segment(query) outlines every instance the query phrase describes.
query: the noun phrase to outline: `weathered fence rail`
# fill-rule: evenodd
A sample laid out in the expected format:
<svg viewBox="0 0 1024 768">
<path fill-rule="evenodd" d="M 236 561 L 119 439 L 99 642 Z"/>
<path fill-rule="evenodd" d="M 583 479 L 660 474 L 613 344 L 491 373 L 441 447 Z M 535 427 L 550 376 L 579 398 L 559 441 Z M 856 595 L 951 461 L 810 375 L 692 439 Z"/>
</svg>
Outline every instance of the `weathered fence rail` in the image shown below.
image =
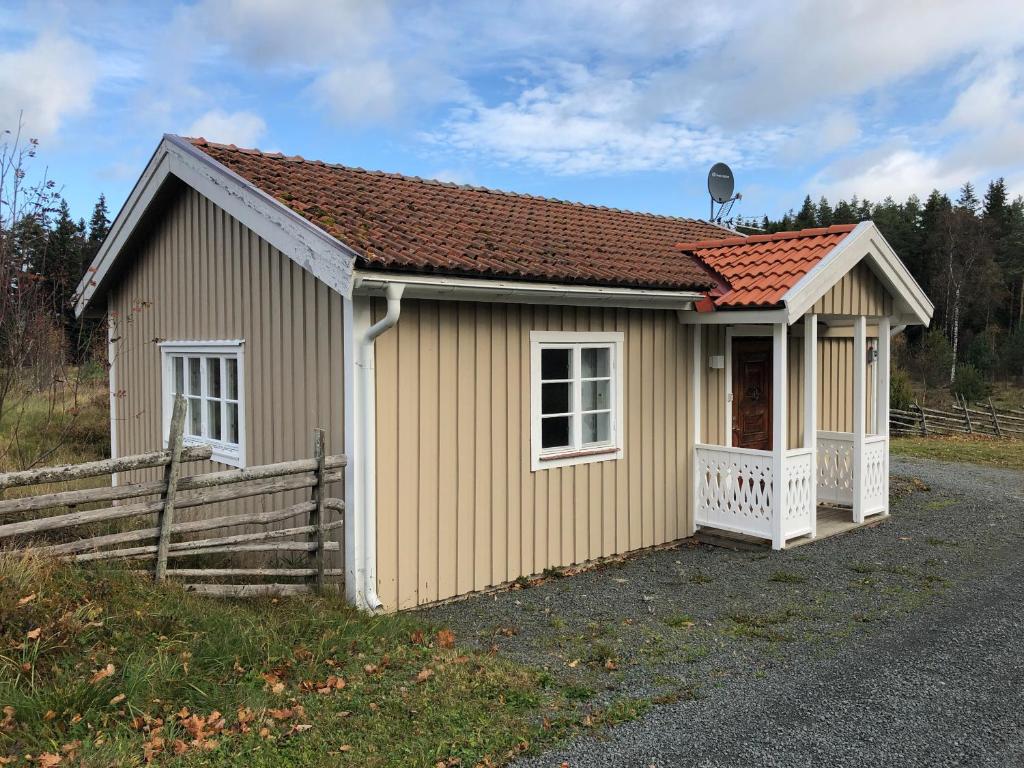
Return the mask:
<svg viewBox="0 0 1024 768">
<path fill-rule="evenodd" d="M 342 480 L 346 456 L 325 454 L 324 430 L 314 430 L 310 458 L 239 469 L 187 475 L 181 472 L 186 464 L 211 458 L 211 447 L 183 445 L 184 399 L 179 397 L 174 406 L 167 450 L 107 460 L 0 474 L 0 496 L 8 489 L 79 480 L 146 469 L 164 469 L 162 479 L 100 487 L 40 493 L 0 501 L 0 547 L 22 550 L 30 549 L 80 562 L 113 559 L 153 562 L 153 578 L 245 579 L 248 583 L 187 583 L 187 588 L 206 594 L 237 596 L 274 593 L 287 594 L 323 590 L 329 578 L 343 576 L 343 570 L 327 568 L 325 553 L 340 551 L 339 541 L 327 534 L 344 526 L 344 501 L 328 495 L 329 486 Z M 235 512 L 185 521 L 174 520 L 177 511 L 287 492 L 309 492 L 309 499 L 267 511 Z M 230 556 L 243 553 L 268 553 L 307 560 L 305 564 L 261 568 L 225 566 L 170 567 L 170 561 L 207 555 Z M 302 523 L 288 527 L 194 538 L 194 534 L 246 526 L 266 526 L 287 521 Z M 294 581 L 265 583 L 254 580 L 270 578 Z M 100 524 L 108 530 L 95 531 Z"/>
<path fill-rule="evenodd" d="M 963 399 L 959 399 L 950 409 L 938 409 L 914 404 L 908 409 L 890 409 L 890 434 L 897 436 L 915 436 L 973 434 L 1012 438 L 1024 438 L 1024 410 L 1018 409 L 997 410 L 990 399 L 985 404 L 971 404 Z"/>
</svg>

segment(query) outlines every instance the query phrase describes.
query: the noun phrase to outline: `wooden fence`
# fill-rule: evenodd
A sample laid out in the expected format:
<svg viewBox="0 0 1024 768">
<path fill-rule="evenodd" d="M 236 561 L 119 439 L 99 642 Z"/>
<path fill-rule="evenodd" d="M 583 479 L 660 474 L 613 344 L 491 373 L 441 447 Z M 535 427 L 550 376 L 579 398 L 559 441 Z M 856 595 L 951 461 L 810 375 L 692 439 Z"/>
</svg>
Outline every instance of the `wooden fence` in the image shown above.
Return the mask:
<svg viewBox="0 0 1024 768">
<path fill-rule="evenodd" d="M 984 404 L 971 404 L 963 399 L 959 399 L 950 409 L 938 409 L 914 404 L 908 409 L 890 409 L 890 433 L 894 436 L 915 436 L 971 434 L 1010 438 L 1024 438 L 1024 409 L 996 409 L 990 399 Z"/>
<path fill-rule="evenodd" d="M 313 430 L 312 458 L 205 474 L 181 475 L 182 465 L 211 458 L 210 446 L 184 446 L 185 400 L 179 396 L 173 410 L 168 450 L 86 463 L 0 474 L 0 495 L 9 488 L 72 481 L 150 468 L 165 468 L 161 480 L 37 494 L 0 501 L 0 519 L 18 515 L 21 519 L 0 524 L 0 546 L 26 551 L 27 548 L 80 562 L 120 558 L 153 563 L 153 577 L 160 582 L 169 576 L 186 579 L 241 579 L 247 583 L 190 582 L 185 585 L 198 593 L 235 596 L 273 593 L 283 595 L 322 590 L 327 579 L 343 576 L 343 570 L 325 568 L 325 552 L 340 550 L 338 540 L 329 540 L 327 534 L 343 526 L 344 501 L 327 495 L 328 484 L 341 481 L 347 457 L 341 455 L 325 456 L 323 430 Z M 229 514 L 187 521 L 175 521 L 176 511 L 235 500 L 309 489 L 310 499 L 272 511 Z M 307 560 L 303 568 L 170 567 L 168 562 L 212 554 L 222 558 L 240 553 L 291 553 Z M 265 525 L 304 517 L 304 524 L 275 530 L 181 539 L 185 535 L 242 525 Z M 143 525 L 96 534 L 97 523 L 108 527 L 111 520 Z M 333 522 L 328 521 L 328 512 L 337 512 L 341 517 Z M 265 580 L 286 578 L 288 583 L 266 582 Z M 81 510 L 81 506 L 110 505 Z M 75 533 L 82 525 L 93 529 Z"/>
</svg>

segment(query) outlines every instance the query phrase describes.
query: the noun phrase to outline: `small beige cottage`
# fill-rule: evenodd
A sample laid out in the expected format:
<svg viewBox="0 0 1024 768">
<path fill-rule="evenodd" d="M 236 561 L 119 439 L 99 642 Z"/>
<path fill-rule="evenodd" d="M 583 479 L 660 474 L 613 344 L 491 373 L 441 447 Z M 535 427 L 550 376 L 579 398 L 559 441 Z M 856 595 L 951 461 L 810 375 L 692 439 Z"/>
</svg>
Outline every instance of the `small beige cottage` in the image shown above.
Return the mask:
<svg viewBox="0 0 1024 768">
<path fill-rule="evenodd" d="M 798 537 L 815 536 L 818 505 L 841 505 L 855 521 L 887 512 L 889 337 L 908 324 L 928 324 L 933 307 L 873 223 L 745 237 L 707 222 L 629 212 L 367 171 L 165 135 L 81 284 L 76 311 L 110 317 L 112 452 L 117 456 L 151 449 L 165 437 L 174 393 L 188 398 L 187 440 L 212 445 L 216 465 L 243 466 L 306 456 L 310 427 L 327 427 L 331 451 L 348 453 L 344 539 L 345 591 L 351 602 L 366 608 L 402 609 L 480 590 L 541 571 L 670 542 L 704 527 L 763 537 L 779 549 Z"/>
</svg>

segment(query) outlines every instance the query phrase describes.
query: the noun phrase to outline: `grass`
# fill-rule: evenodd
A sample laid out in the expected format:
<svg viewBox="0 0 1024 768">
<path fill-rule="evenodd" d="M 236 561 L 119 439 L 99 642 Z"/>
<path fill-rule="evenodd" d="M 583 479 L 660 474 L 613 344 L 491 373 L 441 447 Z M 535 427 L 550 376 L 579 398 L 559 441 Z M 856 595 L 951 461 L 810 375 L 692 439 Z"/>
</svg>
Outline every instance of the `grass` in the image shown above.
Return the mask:
<svg viewBox="0 0 1024 768">
<path fill-rule="evenodd" d="M 360 765 L 366 766 L 499 764 L 527 749 L 549 743 L 583 726 L 628 719 L 643 709 L 642 703 L 618 702 L 580 717 L 579 691 L 563 688 L 545 673 L 517 665 L 494 654 L 462 650 L 448 631 L 403 615 L 371 616 L 351 610 L 336 596 L 296 600 L 214 601 L 195 597 L 172 585 L 159 586 L 118 566 L 72 567 L 29 555 L 0 553 L 0 755 L 15 757 L 14 765 L 28 765 L 23 756 L 58 755 L 67 764 L 110 767 L 143 765 L 148 756 L 159 765 L 278 766 Z"/>
<path fill-rule="evenodd" d="M 963 462 L 996 467 L 1024 470 L 1024 440 L 1015 440 L 991 438 L 980 436 L 937 436 L 933 437 L 908 437 L 892 438 L 890 448 L 892 454 L 954 462 Z"/>
<path fill-rule="evenodd" d="M 71 381 L 56 383 L 48 390 L 38 391 L 21 388 L 13 392 L 6 401 L 4 412 L 0 418 L 0 471 L 6 471 L 102 459 L 109 455 L 109 428 L 108 389 L 105 376 L 78 376 L 77 371 L 71 371 Z"/>
</svg>

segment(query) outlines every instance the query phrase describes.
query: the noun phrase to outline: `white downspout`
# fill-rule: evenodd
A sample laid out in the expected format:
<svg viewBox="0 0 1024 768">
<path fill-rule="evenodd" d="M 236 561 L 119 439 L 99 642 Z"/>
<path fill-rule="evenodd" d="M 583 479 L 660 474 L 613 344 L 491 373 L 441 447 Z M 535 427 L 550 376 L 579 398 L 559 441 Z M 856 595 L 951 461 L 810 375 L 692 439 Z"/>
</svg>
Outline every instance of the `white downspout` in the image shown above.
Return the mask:
<svg viewBox="0 0 1024 768">
<path fill-rule="evenodd" d="M 364 607 L 372 612 L 380 609 L 382 604 L 377 594 L 376 571 L 376 495 L 375 491 L 376 463 L 375 422 L 375 378 L 374 359 L 375 339 L 396 325 L 401 314 L 401 301 L 405 287 L 402 283 L 389 283 L 386 288 L 387 310 L 385 316 L 367 329 L 357 343 L 356 367 L 362 401 L 356 408 L 359 425 L 357 432 L 359 444 L 353 460 L 361 463 L 362 506 L 359 516 L 363 527 L 362 568 L 364 583 Z"/>
</svg>

